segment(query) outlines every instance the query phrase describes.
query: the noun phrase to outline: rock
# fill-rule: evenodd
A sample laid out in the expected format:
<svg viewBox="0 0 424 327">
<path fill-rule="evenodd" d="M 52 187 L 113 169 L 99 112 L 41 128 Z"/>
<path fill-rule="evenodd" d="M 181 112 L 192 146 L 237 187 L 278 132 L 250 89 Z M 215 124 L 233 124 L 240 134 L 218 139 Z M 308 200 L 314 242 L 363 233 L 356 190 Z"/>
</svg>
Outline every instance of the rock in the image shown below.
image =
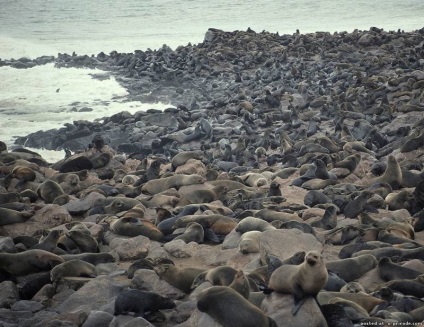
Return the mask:
<svg viewBox="0 0 424 327">
<path fill-rule="evenodd" d="M 179 327 L 200 327 L 198 326 L 205 327 L 223 327 L 222 325 L 217 322 L 211 317 L 207 314 L 201 312 L 197 309 L 196 308 L 190 318 L 186 321 L 182 323 L 177 325 Z"/>
<path fill-rule="evenodd" d="M 109 326 L 110 322 L 113 320 L 114 316 L 106 312 L 93 310 L 90 313 L 82 326 L 83 327 L 94 327 Z"/>
<path fill-rule="evenodd" d="M 187 258 L 192 256 L 191 252 L 192 253 L 195 252 L 197 247 L 197 243 L 193 242 L 191 242 L 187 244 L 182 240 L 174 240 L 172 241 L 164 244 L 163 248 L 172 256 L 176 258 Z"/>
<path fill-rule="evenodd" d="M 283 259 L 287 258 L 300 251 L 304 251 L 306 252 L 314 250 L 319 251 L 324 247 L 313 235 L 305 233 L 297 229 L 290 229 L 288 230 L 271 230 L 263 232 L 260 238 L 260 249 L 261 261 L 264 265 L 266 262 L 265 258 L 267 254 L 271 254 Z"/>
<path fill-rule="evenodd" d="M 293 295 L 289 294 L 282 294 L 274 292 L 263 300 L 261 307 L 265 314 L 273 319 L 278 326 L 296 327 L 299 326 L 322 327 L 327 326 L 326 321 L 321 312 L 318 305 L 313 297 L 307 298 L 295 316 L 291 312 L 294 305 Z"/>
<path fill-rule="evenodd" d="M 43 309 L 44 307 L 43 305 L 36 301 L 22 300 L 17 302 L 11 306 L 11 310 L 16 311 L 30 311 L 34 313 Z"/>
<path fill-rule="evenodd" d="M 125 239 L 123 238 L 114 238 L 109 244 L 110 249 L 117 252 L 121 260 L 125 261 L 126 260 L 134 260 L 144 258 L 146 257 L 149 251 L 150 247 L 150 239 L 144 236 L 139 236 Z"/>
<path fill-rule="evenodd" d="M 123 287 L 128 286 L 129 281 L 120 281 L 119 283 L 113 279 L 106 276 L 99 276 L 86 284 L 77 291 L 71 295 L 56 308 L 56 311 L 60 313 L 76 311 L 77 310 L 83 310 L 87 312 L 94 310 L 107 303 L 113 297 L 119 294 Z"/>
<path fill-rule="evenodd" d="M 4 323 L 15 324 L 30 318 L 34 315 L 31 311 L 13 311 L 8 309 L 2 308 L 0 308 L 0 322 Z"/>
<path fill-rule="evenodd" d="M 173 299 L 179 299 L 183 298 L 186 294 L 180 290 L 176 288 L 160 278 L 153 270 L 143 269 L 139 269 L 134 273 L 134 277 L 131 281 L 130 287 L 133 288 L 154 292 L 166 297 Z"/>
<path fill-rule="evenodd" d="M 38 231 L 44 229 L 49 229 L 72 221 L 72 217 L 65 208 L 55 204 L 47 204 L 42 208 L 34 213 L 35 214 L 24 223 L 15 224 L 2 226 L 0 228 L 0 234 L 5 235 L 12 237 L 20 236 L 25 235 L 33 235 Z"/>
<path fill-rule="evenodd" d="M 6 237 L 0 236 L 0 253 L 16 253 L 17 251 L 15 247 L 15 245 L 12 238 L 10 237 Z"/>
<path fill-rule="evenodd" d="M 238 232 L 234 231 L 236 230 L 234 229 L 228 234 L 227 234 L 221 246 L 223 250 L 224 249 L 230 249 L 237 248 L 238 245 L 242 234 Z"/>
<path fill-rule="evenodd" d="M 0 285 L 0 308 L 9 308 L 15 303 L 19 300 L 19 294 L 17 286 L 12 282 L 10 281 L 3 281 Z"/>
<path fill-rule="evenodd" d="M 71 201 L 64 205 L 66 209 L 71 215 L 76 216 L 82 215 L 92 208 L 94 205 L 95 200 L 101 198 L 105 198 L 102 194 L 95 192 L 90 192 L 85 198 L 81 200 Z"/>
</svg>

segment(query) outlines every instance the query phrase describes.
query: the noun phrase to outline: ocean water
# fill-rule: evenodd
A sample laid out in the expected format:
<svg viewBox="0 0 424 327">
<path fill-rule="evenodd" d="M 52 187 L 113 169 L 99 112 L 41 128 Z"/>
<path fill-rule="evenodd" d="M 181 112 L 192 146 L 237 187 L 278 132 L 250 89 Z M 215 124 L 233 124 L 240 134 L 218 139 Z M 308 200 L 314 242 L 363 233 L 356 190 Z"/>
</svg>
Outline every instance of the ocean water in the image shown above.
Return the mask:
<svg viewBox="0 0 424 327">
<path fill-rule="evenodd" d="M 34 58 L 43 55 L 55 55 L 59 53 L 96 54 L 102 51 L 108 53 L 113 50 L 120 52 L 132 52 L 136 50 L 154 49 L 166 44 L 175 49 L 179 45 L 195 44 L 203 41 L 204 33 L 211 27 L 228 31 L 245 30 L 249 27 L 256 31 L 265 30 L 282 34 L 292 34 L 298 28 L 302 33 L 320 31 L 351 31 L 355 29 L 366 30 L 373 26 L 391 30 L 401 29 L 409 31 L 424 27 L 424 0 L 376 0 L 372 1 L 356 0 L 314 0 L 259 0 L 255 1 L 227 0 L 206 1 L 202 0 L 104 0 L 100 1 L 90 0 L 0 0 L 0 58 L 5 59 L 25 57 Z M 98 119 L 123 110 L 136 111 L 151 108 L 164 109 L 170 104 L 146 104 L 125 101 L 126 92 L 114 79 L 98 80 L 92 78 L 92 74 L 97 74 L 102 72 L 80 69 L 56 69 L 51 64 L 26 70 L 19 70 L 7 67 L 0 67 L 0 123 L 1 139 L 11 145 L 16 136 L 22 136 L 35 131 L 59 127 L 68 122 L 79 119 Z M 80 112 L 81 108 L 90 108 L 91 112 Z"/>
</svg>

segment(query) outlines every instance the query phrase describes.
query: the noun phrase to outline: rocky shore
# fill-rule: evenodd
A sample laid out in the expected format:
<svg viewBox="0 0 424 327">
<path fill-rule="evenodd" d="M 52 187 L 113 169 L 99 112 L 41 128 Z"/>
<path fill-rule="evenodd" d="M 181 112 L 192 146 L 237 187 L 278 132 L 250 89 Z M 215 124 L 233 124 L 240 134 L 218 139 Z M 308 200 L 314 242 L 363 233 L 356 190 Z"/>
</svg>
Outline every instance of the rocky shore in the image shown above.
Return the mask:
<svg viewBox="0 0 424 327">
<path fill-rule="evenodd" d="M 126 111 L 95 122 L 77 121 L 58 130 L 42 131 L 17 139 L 17 145 L 66 151 L 61 162 L 48 163 L 38 154 L 20 147 L 12 150 L 0 142 L 0 326 L 289 326 L 420 325 L 424 319 L 424 251 L 424 29 L 412 32 L 390 32 L 375 28 L 366 31 L 281 35 L 264 32 L 208 30 L 203 43 L 171 49 L 164 45 L 161 49 L 89 56 L 61 54 L 57 57 L 0 61 L 19 69 L 54 61 L 58 67 L 98 68 L 105 71 L 94 78 L 113 76 L 129 91 L 128 101 L 167 102 L 174 106 L 162 111 L 152 109 L 132 115 Z M 308 276 L 303 280 L 281 272 L 295 268 Z M 312 282 L 314 291 L 307 291 L 305 279 Z M 324 284 L 314 278 L 324 275 Z M 284 292 L 283 283 L 293 288 Z"/>
</svg>

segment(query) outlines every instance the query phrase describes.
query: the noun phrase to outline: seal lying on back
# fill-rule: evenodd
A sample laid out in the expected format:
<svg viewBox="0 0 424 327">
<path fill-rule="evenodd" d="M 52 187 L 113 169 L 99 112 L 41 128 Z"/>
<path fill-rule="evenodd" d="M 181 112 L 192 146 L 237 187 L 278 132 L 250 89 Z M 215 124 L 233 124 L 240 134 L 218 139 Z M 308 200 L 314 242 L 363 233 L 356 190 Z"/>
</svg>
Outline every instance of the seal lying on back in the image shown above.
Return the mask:
<svg viewBox="0 0 424 327">
<path fill-rule="evenodd" d="M 320 253 L 316 251 L 311 251 L 306 254 L 304 262 L 299 265 L 283 265 L 275 270 L 270 277 L 269 284 L 270 289 L 280 293 L 293 293 L 295 305 L 292 310 L 292 314 L 295 315 L 298 311 L 303 303 L 306 296 L 310 295 L 315 297 L 322 288 L 326 285 L 328 278 L 328 273 L 322 257 Z"/>
</svg>

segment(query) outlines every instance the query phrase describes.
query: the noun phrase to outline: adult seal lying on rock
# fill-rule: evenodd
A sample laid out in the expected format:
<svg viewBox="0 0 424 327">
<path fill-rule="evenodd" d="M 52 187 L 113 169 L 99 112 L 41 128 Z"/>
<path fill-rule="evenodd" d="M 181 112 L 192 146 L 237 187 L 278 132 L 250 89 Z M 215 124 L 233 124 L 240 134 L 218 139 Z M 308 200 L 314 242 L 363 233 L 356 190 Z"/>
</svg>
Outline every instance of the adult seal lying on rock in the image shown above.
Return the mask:
<svg viewBox="0 0 424 327">
<path fill-rule="evenodd" d="M 226 286 L 213 286 L 200 292 L 197 296 L 197 307 L 199 311 L 207 313 L 210 316 L 225 327 L 277 327 L 275 321 L 268 317 L 257 307 L 247 300 L 235 290 Z"/>
<path fill-rule="evenodd" d="M 57 265 L 63 263 L 64 259 L 59 256 L 49 252 L 42 250 L 37 249 L 33 249 L 18 253 L 0 253 L 0 269 L 2 269 L 14 276 L 20 276 L 38 272 L 47 271 L 51 269 Z"/>
<path fill-rule="evenodd" d="M 158 179 L 154 179 L 149 181 L 142 186 L 141 191 L 145 193 L 151 194 L 153 195 L 162 192 L 171 188 L 174 188 L 178 190 L 181 186 L 196 184 L 201 184 L 205 182 L 205 180 L 202 176 L 194 174 L 192 175 L 186 175 L 179 174 L 171 176 Z"/>
<path fill-rule="evenodd" d="M 185 268 L 179 269 L 171 264 L 161 264 L 154 267 L 154 270 L 160 278 L 164 280 L 173 286 L 184 292 L 188 295 L 191 291 L 191 287 L 195 279 L 199 274 L 204 272 L 205 269 L 194 268 L 188 267 L 190 268 Z"/>
<path fill-rule="evenodd" d="M 32 217 L 34 213 L 33 212 L 23 211 L 18 211 L 0 207 L 0 226 L 18 223 L 22 223 L 26 221 L 31 217 Z"/>
<path fill-rule="evenodd" d="M 119 235 L 132 237 L 142 235 L 147 237 L 152 240 L 157 241 L 161 241 L 163 237 L 162 232 L 153 224 L 149 221 L 131 217 L 124 217 L 118 219 L 114 218 L 110 219 L 110 229 L 115 233 Z"/>
<path fill-rule="evenodd" d="M 65 277 L 91 277 L 93 278 L 97 276 L 97 274 L 95 270 L 95 266 L 85 261 L 79 260 L 73 260 L 67 261 L 56 266 L 52 269 L 50 273 L 51 281 L 54 283 Z"/>
<path fill-rule="evenodd" d="M 269 284 L 270 289 L 280 293 L 286 293 L 293 294 L 295 305 L 292 310 L 293 316 L 297 313 L 304 301 L 306 296 L 316 296 L 321 289 L 326 285 L 328 278 L 328 273 L 322 257 L 320 253 L 316 251 L 311 251 L 306 254 L 304 262 L 299 265 L 283 265 L 275 270 L 270 277 Z"/>
</svg>

